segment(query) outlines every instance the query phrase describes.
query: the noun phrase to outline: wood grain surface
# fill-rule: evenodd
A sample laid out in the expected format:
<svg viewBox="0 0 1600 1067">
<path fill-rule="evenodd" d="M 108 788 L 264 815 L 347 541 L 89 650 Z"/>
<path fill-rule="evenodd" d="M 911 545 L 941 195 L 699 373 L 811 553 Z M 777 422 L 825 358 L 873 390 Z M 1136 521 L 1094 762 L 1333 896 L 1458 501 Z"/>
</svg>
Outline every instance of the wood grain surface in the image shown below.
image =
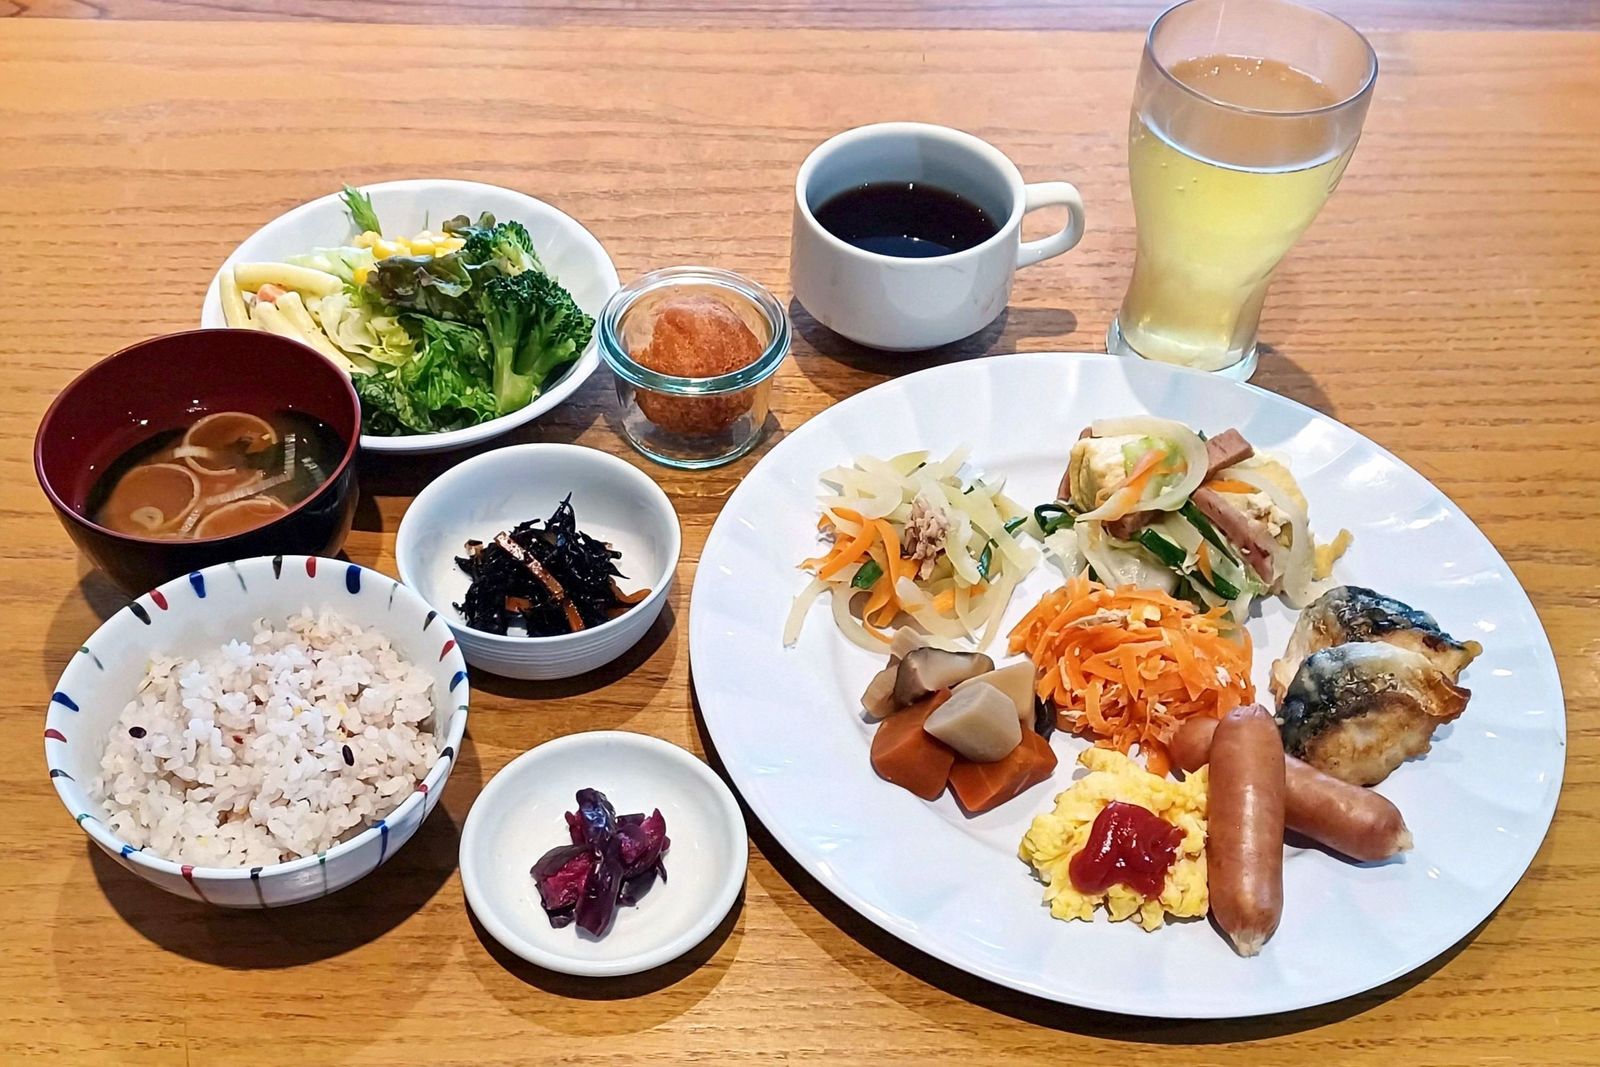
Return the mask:
<svg viewBox="0 0 1600 1067">
<path fill-rule="evenodd" d="M 1170 0 L 680 0 L 583 0 L 577 4 L 558 0 L 0 0 L 0 16 L 189 20 L 274 20 L 461 25 L 466 24 L 505 24 L 538 27 L 582 25 L 683 27 L 943 28 L 1110 30 L 1144 29 Z M 1600 5 L 1591 0 L 1321 0 L 1317 5 L 1369 30 L 1435 28 L 1600 29 Z"/>
<path fill-rule="evenodd" d="M 711 474 L 673 474 L 631 455 L 616 436 L 605 372 L 520 439 L 579 442 L 625 455 L 666 486 L 681 514 L 686 550 L 668 613 L 640 649 L 598 675 L 546 685 L 478 678 L 469 736 L 441 807 L 400 855 L 352 890 L 289 911 L 228 914 L 167 897 L 100 857 L 63 811 L 46 779 L 38 741 L 44 704 L 70 653 L 121 600 L 74 552 L 33 481 L 32 430 L 53 394 L 97 357 L 150 334 L 192 326 L 214 266 L 262 222 L 337 185 L 425 175 L 473 177 L 548 198 L 593 229 L 627 278 L 652 267 L 703 261 L 751 274 L 785 297 L 791 179 L 806 151 L 834 130 L 866 121 L 907 116 L 970 128 L 1012 154 L 1029 180 L 1072 179 L 1089 205 L 1090 233 L 1075 253 L 1022 273 L 1006 316 L 970 342 L 917 359 L 870 354 L 826 334 L 796 306 L 797 345 L 773 392 L 780 435 L 836 400 L 911 368 L 995 351 L 1099 348 L 1132 264 L 1133 231 L 1124 173 L 1126 114 L 1140 40 L 1136 33 L 689 31 L 597 25 L 495 33 L 494 44 L 445 28 L 294 24 L 9 20 L 0 23 L 0 185 L 8 205 L 0 315 L 0 650 L 12 677 L 0 696 L 0 788 L 9 803 L 0 827 L 0 1059 L 116 1064 L 868 1063 L 1260 1064 L 1351 1063 L 1567 1065 L 1595 1061 L 1600 1033 L 1600 859 L 1593 842 L 1600 815 L 1600 494 L 1592 471 L 1600 440 L 1600 36 L 1579 33 L 1405 32 L 1376 35 L 1383 70 L 1364 139 L 1336 197 L 1287 262 L 1266 308 L 1259 384 L 1329 413 L 1398 453 L 1457 501 L 1497 544 L 1531 594 L 1557 652 L 1569 701 L 1568 777 L 1555 824 L 1532 869 L 1494 918 L 1437 961 L 1366 996 L 1293 1015 L 1223 1024 L 1146 1021 L 1073 1010 L 974 981 L 886 937 L 821 890 L 755 826 L 746 896 L 713 938 L 676 965 L 636 978 L 594 984 L 543 972 L 509 958 L 469 921 L 454 863 L 460 826 L 482 782 L 515 755 L 548 738 L 591 727 L 646 731 L 705 753 L 690 695 L 686 631 L 689 587 L 706 533 L 728 493 L 761 453 Z M 362 461 L 363 499 L 349 558 L 393 574 L 393 535 L 409 498 L 460 455 L 415 462 Z M 147 2 L 141 14 L 201 6 Z M 258 10 L 231 2 L 204 13 Z"/>
</svg>

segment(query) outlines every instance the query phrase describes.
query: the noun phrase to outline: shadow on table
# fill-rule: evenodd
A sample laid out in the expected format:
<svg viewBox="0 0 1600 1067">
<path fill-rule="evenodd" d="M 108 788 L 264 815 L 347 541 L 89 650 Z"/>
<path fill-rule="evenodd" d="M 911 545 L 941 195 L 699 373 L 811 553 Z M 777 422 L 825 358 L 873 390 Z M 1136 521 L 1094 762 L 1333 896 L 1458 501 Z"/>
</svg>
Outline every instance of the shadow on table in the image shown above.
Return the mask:
<svg viewBox="0 0 1600 1067">
<path fill-rule="evenodd" d="M 639 974 L 601 978 L 588 978 L 561 973 L 529 963 L 500 945 L 467 907 L 472 927 L 487 955 L 474 955 L 473 964 L 481 983 L 505 1008 L 550 1030 L 584 1036 L 615 1035 L 649 1030 L 692 1009 L 718 985 L 738 953 L 745 896 L 742 890 L 724 919 L 702 942 L 675 960 Z M 726 944 L 733 947 L 722 964 L 710 963 Z M 628 1001 L 626 1011 L 609 1011 L 610 1002 Z M 550 996 L 529 998 L 529 986 Z"/>
<path fill-rule="evenodd" d="M 512 679 L 474 669 L 470 680 L 474 689 L 510 699 L 536 702 L 581 696 L 607 687 L 624 678 L 651 685 L 658 689 L 665 683 L 675 655 L 677 637 L 675 609 L 669 600 L 653 624 L 635 644 L 615 660 L 591 671 L 570 678 L 539 681 Z M 644 665 L 663 649 L 662 668 L 657 672 L 643 671 Z M 630 716 L 649 701 L 630 699 Z M 589 728 L 606 730 L 609 726 L 597 722 Z"/>
<path fill-rule="evenodd" d="M 94 877 L 114 910 L 130 927 L 161 948 L 202 963 L 242 970 L 287 968 L 336 957 L 382 937 L 426 905 L 449 879 L 457 866 L 459 827 L 443 802 L 436 806 L 414 836 L 383 865 L 353 884 L 326 897 L 292 906 L 260 910 L 226 909 L 174 896 L 143 880 L 86 841 Z M 482 781 L 471 739 L 465 739 L 445 795 L 475 796 Z M 408 966 L 429 970 L 449 953 L 449 943 L 431 939 L 416 943 Z M 61 945 L 58 933 L 58 957 L 65 967 L 86 948 Z M 68 892 L 85 891 L 76 884 Z"/>
<path fill-rule="evenodd" d="M 789 312 L 795 331 L 812 352 L 798 354 L 797 367 L 819 388 L 837 400 L 861 391 L 862 384 L 819 373 L 810 356 L 816 354 L 856 371 L 886 378 L 990 354 L 1003 339 L 1005 351 L 1014 351 L 1019 340 L 1032 337 L 1064 337 L 1075 331 L 1078 320 L 1072 310 L 1009 306 L 991 324 L 967 338 L 931 349 L 908 353 L 879 350 L 860 345 L 837 334 L 814 319 L 796 300 L 790 299 Z"/>
<path fill-rule="evenodd" d="M 1251 379 L 1251 384 L 1303 404 L 1331 417 L 1337 417 L 1335 406 L 1313 375 L 1274 346 L 1260 343 L 1258 368 Z"/>
<path fill-rule="evenodd" d="M 974 976 L 918 950 L 870 922 L 828 891 L 785 851 L 754 816 L 734 787 L 705 727 L 697 698 L 693 700 L 696 727 L 708 763 L 735 790 L 754 845 L 786 884 L 765 887 L 778 907 L 796 912 L 796 927 L 805 932 L 810 912 L 818 913 L 877 959 L 864 959 L 853 952 L 841 952 L 831 938 L 817 941 L 835 961 L 904 1006 L 948 1026 L 949 1018 L 923 996 L 905 997 L 905 984 L 882 972 L 880 960 L 960 1000 L 1029 1024 L 1103 1039 L 1145 1043 L 1206 1045 L 1261 1040 L 1311 1030 L 1356 1016 L 1412 989 L 1449 963 L 1479 936 L 1494 914 L 1451 947 L 1415 971 L 1365 993 L 1305 1010 L 1237 1020 L 1168 1020 L 1116 1014 L 1071 1006 L 1025 994 Z M 752 864 L 752 873 L 759 881 L 764 873 L 759 865 Z M 792 890 L 800 899 L 797 904 L 786 890 Z"/>
</svg>

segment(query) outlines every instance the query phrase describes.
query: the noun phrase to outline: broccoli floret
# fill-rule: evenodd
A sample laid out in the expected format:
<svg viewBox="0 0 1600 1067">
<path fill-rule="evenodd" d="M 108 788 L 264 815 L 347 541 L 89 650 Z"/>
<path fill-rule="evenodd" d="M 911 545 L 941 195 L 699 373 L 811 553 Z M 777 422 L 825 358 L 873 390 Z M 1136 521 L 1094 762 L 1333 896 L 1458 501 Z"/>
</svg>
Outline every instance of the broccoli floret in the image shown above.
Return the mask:
<svg viewBox="0 0 1600 1067">
<path fill-rule="evenodd" d="M 513 275 L 531 271 L 543 271 L 530 234 L 522 224 L 514 220 L 498 224 L 492 214 L 484 212 L 473 225 L 465 216 L 457 216 L 443 222 L 443 231 L 466 241 L 460 256 L 479 274 L 490 273 Z"/>
<path fill-rule="evenodd" d="M 546 273 L 530 270 L 516 275 L 496 275 L 474 289 L 490 342 L 494 361 L 493 390 L 500 415 L 526 407 L 557 370 L 580 356 L 592 336 L 594 320 L 577 306 L 568 292 Z"/>
</svg>

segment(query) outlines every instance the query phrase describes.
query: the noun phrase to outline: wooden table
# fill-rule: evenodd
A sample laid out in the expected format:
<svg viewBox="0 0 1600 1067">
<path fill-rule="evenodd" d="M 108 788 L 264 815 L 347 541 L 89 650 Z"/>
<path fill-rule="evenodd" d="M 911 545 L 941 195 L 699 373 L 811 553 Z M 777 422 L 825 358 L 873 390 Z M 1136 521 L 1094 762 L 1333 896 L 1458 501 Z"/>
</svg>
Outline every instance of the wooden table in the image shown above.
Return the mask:
<svg viewBox="0 0 1600 1067">
<path fill-rule="evenodd" d="M 751 274 L 785 296 L 788 207 L 793 171 L 811 146 L 841 127 L 894 116 L 936 120 L 979 132 L 1013 155 L 1029 179 L 1070 178 L 1090 205 L 1090 233 L 1076 253 L 1024 273 L 1002 323 L 936 360 L 1021 349 L 1097 349 L 1126 281 L 1134 243 L 1123 161 L 1126 112 L 1147 4 L 1083 5 L 707 5 L 670 20 L 654 9 L 564 12 L 556 30 L 316 24 L 325 6 L 143 0 L 112 9 L 66 1 L 13 4 L 34 14 L 134 15 L 176 22 L 0 20 L 0 182 L 7 208 L 0 286 L 0 654 L 14 671 L 4 696 L 0 889 L 0 1059 L 55 1055 L 68 1063 L 161 1064 L 736 1062 L 776 1059 L 911 1065 L 964 1061 L 1095 1064 L 1349 1062 L 1573 1064 L 1600 1056 L 1597 822 L 1600 818 L 1600 548 L 1600 431 L 1600 36 L 1578 32 L 1451 31 L 1443 26 L 1593 26 L 1593 5 L 1515 2 L 1396 9 L 1375 0 L 1340 7 L 1366 25 L 1432 27 L 1374 34 L 1383 69 L 1364 140 L 1336 198 L 1288 261 L 1267 308 L 1259 384 L 1328 412 L 1397 452 L 1459 502 L 1508 557 L 1538 607 L 1562 665 L 1572 732 L 1562 810 L 1531 871 L 1494 918 L 1439 960 L 1370 994 L 1295 1015 L 1232 1023 L 1167 1023 L 1100 1015 L 1041 1002 L 972 980 L 890 939 L 821 890 L 755 826 L 745 899 L 706 945 L 657 973 L 597 985 L 535 970 L 506 955 L 469 921 L 454 868 L 459 830 L 480 784 L 517 753 L 561 733 L 601 727 L 645 731 L 704 752 L 691 703 L 685 622 L 698 552 L 723 500 L 759 455 L 711 474 L 677 475 L 633 457 L 614 434 L 605 373 L 520 439 L 582 442 L 637 461 L 669 490 L 682 516 L 686 548 L 670 611 L 640 650 L 598 675 L 546 686 L 478 678 L 470 735 L 441 808 L 403 853 L 353 890 L 291 910 L 233 915 L 177 901 L 103 860 L 65 816 L 45 777 L 37 740 L 44 705 L 67 656 L 121 600 L 72 550 L 36 487 L 27 459 L 34 426 L 55 391 L 97 357 L 147 335 L 192 326 L 214 265 L 262 221 L 339 185 L 421 175 L 467 176 L 535 192 L 586 222 L 628 276 L 669 263 L 709 262 Z M 827 335 L 797 308 L 798 343 L 774 390 L 784 432 L 838 399 L 923 362 L 871 355 Z M 409 498 L 457 456 L 418 463 L 364 462 L 365 502 L 346 550 L 352 560 L 393 573 L 393 534 Z M 348 4 L 355 18 L 540 21 L 542 11 L 507 2 L 485 6 Z M 928 32 L 927 26 L 1120 27 L 1124 32 Z M 184 21 L 288 14 L 289 22 Z"/>
</svg>

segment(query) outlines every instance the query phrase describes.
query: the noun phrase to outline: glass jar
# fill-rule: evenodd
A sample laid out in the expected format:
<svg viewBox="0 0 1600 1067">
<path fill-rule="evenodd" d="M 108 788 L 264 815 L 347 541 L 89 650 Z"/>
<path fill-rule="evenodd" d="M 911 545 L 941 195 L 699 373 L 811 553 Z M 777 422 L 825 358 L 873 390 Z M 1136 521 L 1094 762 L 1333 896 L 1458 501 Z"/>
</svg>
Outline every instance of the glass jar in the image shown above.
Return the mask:
<svg viewBox="0 0 1600 1067">
<path fill-rule="evenodd" d="M 771 378 L 791 349 L 791 327 L 782 305 L 762 286 L 731 271 L 686 265 L 649 272 L 613 294 L 602 311 L 598 323 L 598 349 L 614 375 L 623 435 L 639 452 L 664 465 L 684 469 L 702 469 L 726 463 L 750 451 L 761 439 L 768 415 Z M 689 374 L 667 373 L 639 362 L 652 339 L 662 309 L 710 300 L 720 304 L 743 322 L 762 349 L 752 361 L 733 368 L 720 365 L 728 353 L 712 343 L 701 353 L 684 343 L 681 329 L 672 354 L 687 361 Z"/>
</svg>

